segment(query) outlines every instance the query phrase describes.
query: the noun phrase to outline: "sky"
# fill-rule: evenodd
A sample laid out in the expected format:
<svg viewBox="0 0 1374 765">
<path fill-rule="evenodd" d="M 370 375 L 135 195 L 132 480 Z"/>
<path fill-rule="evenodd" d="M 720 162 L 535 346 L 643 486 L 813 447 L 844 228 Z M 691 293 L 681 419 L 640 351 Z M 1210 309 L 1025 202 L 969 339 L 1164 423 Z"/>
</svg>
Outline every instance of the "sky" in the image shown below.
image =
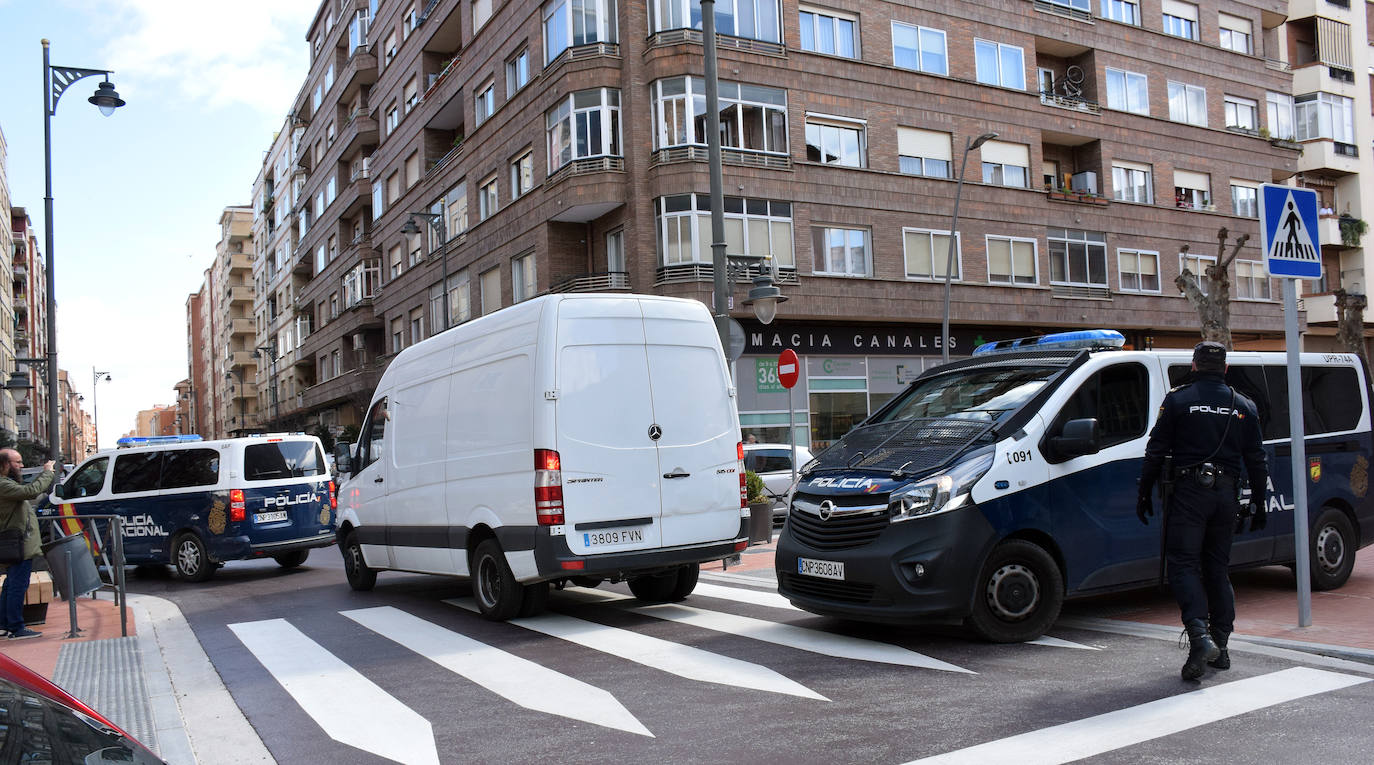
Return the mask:
<svg viewBox="0 0 1374 765">
<path fill-rule="evenodd" d="M 8 145 L 6 173 L 13 205 L 27 208 L 44 254 L 43 78 L 41 38 L 49 38 L 52 65 L 107 70 L 126 105 L 107 118 L 86 101 L 100 83 L 98 76 L 81 80 L 66 89 L 52 119 L 54 238 L 59 368 L 67 369 L 87 413 L 96 408 L 102 449 L 133 428 L 138 410 L 175 403 L 174 384 L 188 376 L 186 299 L 200 288 L 220 236 L 219 219 L 225 206 L 250 204 L 253 182 L 309 66 L 305 33 L 318 7 L 317 0 L 239 0 L 228 5 L 186 0 L 0 0 L 0 128 Z M 100 381 L 93 398 L 93 370 L 110 373 L 111 381 Z"/>
</svg>

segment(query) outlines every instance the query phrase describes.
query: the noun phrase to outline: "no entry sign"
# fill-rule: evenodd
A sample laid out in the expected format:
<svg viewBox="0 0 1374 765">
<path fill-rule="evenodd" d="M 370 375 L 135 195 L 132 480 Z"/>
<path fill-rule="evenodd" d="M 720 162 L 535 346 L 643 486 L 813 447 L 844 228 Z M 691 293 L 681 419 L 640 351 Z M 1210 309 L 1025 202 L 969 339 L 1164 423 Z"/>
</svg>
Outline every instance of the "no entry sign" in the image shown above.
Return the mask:
<svg viewBox="0 0 1374 765">
<path fill-rule="evenodd" d="M 799 379 L 799 360 L 797 355 L 792 349 L 786 349 L 778 356 L 777 369 L 779 382 L 787 389 L 793 388 Z"/>
</svg>

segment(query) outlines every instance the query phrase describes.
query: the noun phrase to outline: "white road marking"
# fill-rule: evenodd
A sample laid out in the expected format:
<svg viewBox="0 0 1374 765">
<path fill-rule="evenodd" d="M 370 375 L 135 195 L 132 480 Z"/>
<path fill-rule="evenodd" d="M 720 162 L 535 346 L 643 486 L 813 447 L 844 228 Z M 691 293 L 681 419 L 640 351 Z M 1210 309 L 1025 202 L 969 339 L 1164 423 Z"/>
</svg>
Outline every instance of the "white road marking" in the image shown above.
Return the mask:
<svg viewBox="0 0 1374 765">
<path fill-rule="evenodd" d="M 1100 649 L 1095 647 L 1081 644 L 1046 635 L 1032 641 L 1028 641 L 1030 644 L 1053 647 L 1069 648 L 1095 651 Z"/>
<path fill-rule="evenodd" d="M 978 765 L 991 762 L 1014 762 L 1018 765 L 1051 765 L 1070 762 L 1112 751 L 1282 703 L 1363 683 L 1370 679 L 1309 668 L 1293 668 L 1211 687 L 1184 694 L 915 761 L 921 765 Z"/>
<path fill-rule="evenodd" d="M 296 702 L 332 739 L 353 747 L 400 763 L 439 763 L 432 727 L 428 721 L 301 632 L 283 618 L 263 621 L 229 624 L 230 629 Z"/>
<path fill-rule="evenodd" d="M 829 699 L 767 667 L 649 636 L 560 614 L 547 613 L 537 617 L 510 619 L 509 623 L 688 679 L 825 701 Z M 471 598 L 450 599 L 443 601 L 476 613 L 478 607 Z"/>
<path fill-rule="evenodd" d="M 657 618 L 834 657 L 970 674 L 978 673 L 894 645 L 753 618 L 711 611 L 678 604 L 640 605 L 637 611 Z M 632 600 L 627 596 L 578 588 L 568 588 L 563 592 L 586 600 L 615 603 Z"/>
<path fill-rule="evenodd" d="M 652 733 L 644 726 L 609 692 L 391 607 L 385 606 L 339 612 L 343 615 L 463 677 L 522 707 L 641 735 L 653 737 Z"/>
</svg>

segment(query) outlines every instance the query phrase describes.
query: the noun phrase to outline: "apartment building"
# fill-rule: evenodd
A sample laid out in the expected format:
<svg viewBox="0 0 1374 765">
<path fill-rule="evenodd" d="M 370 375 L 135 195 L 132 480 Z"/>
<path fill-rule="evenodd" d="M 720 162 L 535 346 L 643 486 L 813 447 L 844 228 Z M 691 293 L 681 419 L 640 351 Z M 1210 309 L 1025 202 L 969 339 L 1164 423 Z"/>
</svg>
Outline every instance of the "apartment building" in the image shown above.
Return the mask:
<svg viewBox="0 0 1374 765">
<path fill-rule="evenodd" d="M 225 207 L 219 221 L 221 234 L 211 272 L 211 283 L 217 297 L 216 305 L 211 314 L 211 333 L 216 356 L 215 373 L 210 382 L 217 387 L 214 432 L 217 437 L 242 435 L 257 428 L 257 381 L 258 358 L 256 343 L 257 330 L 254 313 L 252 210 L 246 206 Z"/>
<path fill-rule="evenodd" d="M 45 358 L 47 352 L 46 261 L 39 247 L 38 233 L 25 207 L 11 207 L 12 260 L 14 324 L 14 353 L 21 358 Z M 49 428 L 48 387 L 37 365 L 23 365 L 31 388 L 25 393 L 14 394 L 18 440 L 32 441 L 45 451 L 49 443 Z"/>
<path fill-rule="evenodd" d="M 727 251 L 764 256 L 788 299 L 773 324 L 760 326 L 740 303 L 746 275 L 733 273 L 733 315 L 745 327 L 745 349 L 736 366 L 742 427 L 761 441 L 785 440 L 789 394 L 776 383 L 776 353 L 791 347 L 804 358 L 798 400 L 805 443 L 823 446 L 892 396 L 924 368 L 987 340 L 1084 327 L 1116 327 L 1137 347 L 1187 346 L 1196 341 L 1198 317 L 1173 284 L 1184 266 L 1197 273 L 1215 257 L 1218 228 L 1251 235 L 1232 271 L 1232 327 L 1238 348 L 1281 348 L 1283 323 L 1277 284 L 1266 276 L 1258 246 L 1258 185 L 1329 172 L 1351 145 L 1321 127 L 1322 92 L 1347 93 L 1330 68 L 1304 74 L 1309 48 L 1288 18 L 1311 19 L 1312 38 L 1332 49 L 1327 0 L 1312 0 L 1298 13 L 1279 0 L 1220 1 L 1040 0 L 994 4 L 955 1 L 928 8 L 877 0 L 723 0 L 717 3 Z M 297 427 L 356 424 L 382 370 L 394 353 L 445 328 L 548 291 L 639 292 L 710 300 L 712 275 L 700 6 L 690 0 L 510 0 L 326 0 L 308 31 L 312 67 L 270 156 L 273 174 L 256 184 L 253 208 L 282 237 L 275 284 L 291 284 L 294 335 L 288 361 L 299 395 L 280 397 L 272 421 Z M 958 173 L 966 166 L 958 236 L 950 233 Z M 940 332 L 947 271 L 951 284 L 951 332 Z M 415 211 L 420 234 L 403 231 Z M 967 152 L 976 136 L 998 136 Z"/>
<path fill-rule="evenodd" d="M 212 269 L 206 269 L 199 291 L 189 295 L 186 302 L 187 318 L 189 382 L 188 389 L 191 433 L 201 435 L 207 439 L 219 438 L 222 434 L 217 428 L 215 412 L 219 411 L 225 389 L 217 382 L 217 369 L 222 369 L 222 363 L 215 363 L 224 353 L 213 345 L 213 316 L 219 297 L 212 279 Z"/>
<path fill-rule="evenodd" d="M 12 218 L 10 223 L 0 226 L 0 373 L 6 381 L 10 372 L 17 369 L 15 333 L 17 322 L 15 302 L 23 297 L 23 293 L 17 293 L 18 283 L 11 289 L 4 286 L 11 284 L 13 258 L 17 253 Z M 20 430 L 15 396 L 8 388 L 0 388 L 0 430 L 17 439 Z M 8 150 L 4 133 L 0 130 L 0 215 L 12 215 L 11 197 L 8 182 Z M 14 276 L 14 281 L 18 281 L 19 277 Z"/>
</svg>

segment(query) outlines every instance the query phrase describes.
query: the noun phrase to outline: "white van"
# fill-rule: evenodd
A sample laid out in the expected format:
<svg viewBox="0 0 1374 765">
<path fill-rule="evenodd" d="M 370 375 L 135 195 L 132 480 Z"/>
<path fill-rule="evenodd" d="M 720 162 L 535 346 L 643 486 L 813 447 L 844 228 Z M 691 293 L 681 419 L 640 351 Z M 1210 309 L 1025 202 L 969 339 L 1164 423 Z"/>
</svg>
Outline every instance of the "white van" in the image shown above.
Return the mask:
<svg viewBox="0 0 1374 765">
<path fill-rule="evenodd" d="M 581 295 L 541 296 L 446 331 L 400 352 L 381 377 L 355 448 L 335 447 L 343 482 L 338 537 L 351 587 L 370 590 L 380 569 L 469 577 L 482 614 L 495 621 L 542 610 L 551 583 L 627 580 L 636 597 L 651 601 L 681 600 L 694 589 L 700 563 L 730 557 L 747 545 L 744 474 L 735 395 L 710 313 L 699 301 L 645 295 Z"/>
</svg>

